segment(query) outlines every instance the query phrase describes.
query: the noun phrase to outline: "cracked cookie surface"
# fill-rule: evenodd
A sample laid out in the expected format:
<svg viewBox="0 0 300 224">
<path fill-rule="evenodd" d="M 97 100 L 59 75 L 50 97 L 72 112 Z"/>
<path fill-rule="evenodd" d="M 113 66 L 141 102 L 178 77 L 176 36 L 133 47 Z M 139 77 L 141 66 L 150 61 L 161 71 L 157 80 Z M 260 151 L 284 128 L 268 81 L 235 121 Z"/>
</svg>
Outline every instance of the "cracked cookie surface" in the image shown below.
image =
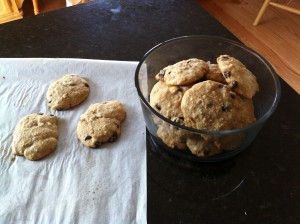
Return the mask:
<svg viewBox="0 0 300 224">
<path fill-rule="evenodd" d="M 13 134 L 12 150 L 15 155 L 24 155 L 26 159 L 33 160 L 37 160 L 41 159 L 45 157 L 56 149 L 58 134 L 57 119 L 54 115 L 35 114 L 31 114 L 22 118 L 18 123 Z"/>
<path fill-rule="evenodd" d="M 79 76 L 74 74 L 68 74 L 57 80 L 49 86 L 47 93 L 48 107 L 55 110 L 66 110 L 74 107 L 78 105 L 84 101 L 88 96 L 90 91 L 89 85 L 87 81 Z"/>
<path fill-rule="evenodd" d="M 87 147 L 92 148 L 96 148 L 100 147 L 102 143 L 109 142 L 113 142 L 117 140 L 121 133 L 121 124 L 124 120 L 126 115 L 126 111 L 123 105 L 119 101 L 113 100 L 115 101 L 107 101 L 102 103 L 98 103 L 90 105 L 86 112 L 81 115 L 77 127 L 77 136 L 81 143 Z"/>
<path fill-rule="evenodd" d="M 189 87 L 187 86 L 170 86 L 165 83 L 166 82 L 160 81 L 153 86 L 153 87 L 150 94 L 150 105 L 161 114 L 165 117 L 174 120 L 172 119 L 183 117 L 181 110 L 181 101 L 184 94 Z"/>
<path fill-rule="evenodd" d="M 234 91 L 243 97 L 250 99 L 259 91 L 259 86 L 257 82 L 256 77 L 247 69 L 245 65 L 235 58 L 228 55 L 222 55 L 217 58 L 217 62 L 220 69 L 225 79 L 228 84 L 232 89 Z"/>
<path fill-rule="evenodd" d="M 220 84 L 220 83 L 208 80 L 196 84 L 188 90 L 186 92 L 183 97 L 181 107 L 184 117 L 184 123 L 188 126 L 202 130 L 230 130 L 244 127 L 255 122 L 254 109 L 252 100 L 243 99 L 229 88 L 227 85 Z"/>
<path fill-rule="evenodd" d="M 187 85 L 192 84 L 200 80 L 207 73 L 209 69 L 207 64 L 205 61 L 198 59 L 194 58 L 189 59 L 181 61 L 176 63 L 177 64 L 170 65 L 161 70 L 156 76 L 156 80 L 161 80 L 165 82 L 169 85 Z"/>
</svg>

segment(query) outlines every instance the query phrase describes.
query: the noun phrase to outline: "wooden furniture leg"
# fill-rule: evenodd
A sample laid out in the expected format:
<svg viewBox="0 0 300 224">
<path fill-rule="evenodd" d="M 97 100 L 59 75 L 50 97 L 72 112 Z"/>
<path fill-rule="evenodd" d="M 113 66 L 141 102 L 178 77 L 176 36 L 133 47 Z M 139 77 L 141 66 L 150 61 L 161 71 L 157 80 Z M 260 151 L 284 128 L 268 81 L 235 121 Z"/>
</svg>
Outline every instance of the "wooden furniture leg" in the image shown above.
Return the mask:
<svg viewBox="0 0 300 224">
<path fill-rule="evenodd" d="M 271 0 L 265 0 L 265 1 L 262 6 L 253 24 L 254 26 L 258 25 L 258 22 L 259 24 L 261 18 L 265 11 Z"/>
<path fill-rule="evenodd" d="M 293 8 L 286 5 L 281 4 L 273 2 L 270 1 L 272 0 L 265 0 L 265 1 L 258 14 L 253 24 L 254 26 L 258 25 L 259 22 L 267 7 L 268 6 L 270 5 L 287 11 L 300 15 L 300 10 L 298 9 Z"/>
<path fill-rule="evenodd" d="M 297 9 L 287 6 L 277 3 L 273 2 L 268 3 L 272 6 L 274 6 L 278 8 L 280 8 L 287 11 L 300 15 L 300 10 L 298 9 Z"/>
<path fill-rule="evenodd" d="M 38 5 L 38 0 L 32 0 L 34 10 L 34 14 L 37 15 L 40 13 Z"/>
</svg>

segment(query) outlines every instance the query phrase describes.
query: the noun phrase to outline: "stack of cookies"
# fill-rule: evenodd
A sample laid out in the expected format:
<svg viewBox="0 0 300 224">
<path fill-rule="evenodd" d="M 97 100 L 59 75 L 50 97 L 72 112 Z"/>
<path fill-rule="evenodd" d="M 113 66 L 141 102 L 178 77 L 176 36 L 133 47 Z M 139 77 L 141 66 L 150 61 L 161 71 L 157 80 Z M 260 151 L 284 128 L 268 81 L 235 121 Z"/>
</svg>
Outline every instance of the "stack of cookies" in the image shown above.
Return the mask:
<svg viewBox="0 0 300 224">
<path fill-rule="evenodd" d="M 181 61 L 175 64 L 163 68 L 156 76 L 157 82 L 153 87 L 150 94 L 150 105 L 158 112 L 165 117 L 180 124 L 200 130 L 214 131 L 231 130 L 245 127 L 255 122 L 254 108 L 252 98 L 260 90 L 255 76 L 238 60 L 228 55 L 221 55 L 216 60 L 218 64 L 212 64 L 196 58 Z M 168 147 L 183 150 L 189 150 L 194 154 L 200 157 L 205 157 L 215 155 L 220 153 L 224 150 L 235 150 L 244 138 L 244 134 L 240 133 L 219 136 L 210 134 L 196 134 L 176 127 L 159 119 L 155 118 L 154 121 L 158 126 L 157 135 Z"/>
</svg>

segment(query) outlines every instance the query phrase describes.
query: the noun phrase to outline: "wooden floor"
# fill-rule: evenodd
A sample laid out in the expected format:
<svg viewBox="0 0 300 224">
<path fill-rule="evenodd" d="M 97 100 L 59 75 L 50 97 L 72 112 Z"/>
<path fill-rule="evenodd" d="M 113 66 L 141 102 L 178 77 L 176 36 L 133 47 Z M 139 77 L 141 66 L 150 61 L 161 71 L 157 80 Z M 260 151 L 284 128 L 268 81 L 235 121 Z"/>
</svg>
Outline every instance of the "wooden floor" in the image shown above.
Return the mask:
<svg viewBox="0 0 300 224">
<path fill-rule="evenodd" d="M 271 63 L 278 74 L 283 79 L 300 94 L 300 15 L 288 12 L 284 10 L 269 6 L 263 16 L 258 26 L 254 26 L 252 25 L 260 8 L 264 1 L 262 0 L 197 0 L 199 4 L 218 20 L 241 40 L 245 44 L 255 50 Z M 300 9 L 300 1 L 282 0 L 274 0 L 274 2 L 282 3 Z"/>
</svg>

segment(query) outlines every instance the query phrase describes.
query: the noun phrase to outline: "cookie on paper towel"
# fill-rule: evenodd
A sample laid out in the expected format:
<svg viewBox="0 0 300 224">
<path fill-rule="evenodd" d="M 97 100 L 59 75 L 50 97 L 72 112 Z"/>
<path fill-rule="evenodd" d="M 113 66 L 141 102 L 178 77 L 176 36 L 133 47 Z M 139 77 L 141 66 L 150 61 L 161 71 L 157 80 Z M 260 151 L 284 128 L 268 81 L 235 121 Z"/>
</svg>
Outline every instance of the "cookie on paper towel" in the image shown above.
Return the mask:
<svg viewBox="0 0 300 224">
<path fill-rule="evenodd" d="M 87 147 L 92 148 L 96 148 L 100 147 L 102 143 L 109 142 L 113 142 L 117 140 L 121 133 L 121 123 L 125 120 L 126 112 L 125 108 L 121 102 L 115 100 L 113 101 L 107 101 L 102 103 L 98 103 L 90 105 L 86 112 L 81 115 L 77 127 L 77 136 L 81 143 Z"/>
<path fill-rule="evenodd" d="M 57 80 L 49 86 L 47 93 L 48 107 L 55 110 L 65 110 L 70 109 L 78 105 L 84 101 L 88 96 L 90 91 L 90 88 L 88 82 L 84 79 L 77 75 L 73 74 L 68 74 Z"/>
<path fill-rule="evenodd" d="M 58 134 L 57 119 L 54 115 L 35 114 L 31 114 L 22 118 L 18 123 L 13 134 L 12 150 L 15 155 L 23 156 L 27 159 L 32 160 L 37 160 L 41 159 L 45 157 L 56 149 L 57 144 L 58 140 Z"/>
</svg>

